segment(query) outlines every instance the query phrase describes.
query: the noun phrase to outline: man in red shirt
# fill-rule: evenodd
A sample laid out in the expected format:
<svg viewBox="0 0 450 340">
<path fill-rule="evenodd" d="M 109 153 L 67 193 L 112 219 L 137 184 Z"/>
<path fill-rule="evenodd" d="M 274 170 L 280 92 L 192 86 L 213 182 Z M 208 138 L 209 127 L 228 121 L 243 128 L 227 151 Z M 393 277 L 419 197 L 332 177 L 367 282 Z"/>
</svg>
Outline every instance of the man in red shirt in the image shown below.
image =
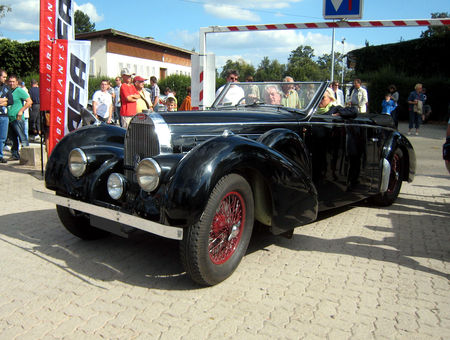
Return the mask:
<svg viewBox="0 0 450 340">
<path fill-rule="evenodd" d="M 132 118 L 136 113 L 136 101 L 141 97 L 131 81 L 131 74 L 127 68 L 121 69 L 121 74 L 123 82 L 120 88 L 121 108 L 120 113 L 121 117 L 122 127 L 126 129 L 128 126 Z"/>
</svg>

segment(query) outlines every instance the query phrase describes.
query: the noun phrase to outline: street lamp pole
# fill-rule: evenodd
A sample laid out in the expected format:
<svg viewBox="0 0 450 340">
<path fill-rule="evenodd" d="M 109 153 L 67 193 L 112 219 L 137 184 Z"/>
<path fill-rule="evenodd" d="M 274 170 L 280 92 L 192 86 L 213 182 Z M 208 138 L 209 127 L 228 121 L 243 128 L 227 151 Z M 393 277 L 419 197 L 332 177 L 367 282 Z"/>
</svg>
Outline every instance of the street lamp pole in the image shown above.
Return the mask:
<svg viewBox="0 0 450 340">
<path fill-rule="evenodd" d="M 332 44 L 331 61 L 331 70 L 330 81 L 333 82 L 334 78 L 334 47 L 335 33 L 335 29 L 333 26 L 332 31 Z"/>
<path fill-rule="evenodd" d="M 341 83 L 343 86 L 344 82 L 345 65 L 344 62 L 344 51 L 345 39 L 346 41 L 345 36 L 344 39 L 343 37 L 341 41 L 342 43 L 342 47 L 343 45 L 342 49 L 343 53 L 342 51 L 342 74 Z"/>
</svg>

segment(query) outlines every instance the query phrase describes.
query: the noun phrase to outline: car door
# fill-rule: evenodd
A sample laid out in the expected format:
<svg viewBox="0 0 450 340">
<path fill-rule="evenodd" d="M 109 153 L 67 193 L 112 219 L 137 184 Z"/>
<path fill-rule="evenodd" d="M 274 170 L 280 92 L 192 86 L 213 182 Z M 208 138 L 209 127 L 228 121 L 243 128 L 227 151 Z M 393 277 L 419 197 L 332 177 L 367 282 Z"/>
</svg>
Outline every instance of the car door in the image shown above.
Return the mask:
<svg viewBox="0 0 450 340">
<path fill-rule="evenodd" d="M 373 131 L 365 118 L 358 118 L 346 120 L 346 156 L 348 161 L 347 184 L 347 192 L 351 201 L 356 201 L 365 197 L 370 190 L 374 153 L 372 134 Z"/>
<path fill-rule="evenodd" d="M 319 194 L 319 209 L 323 210 L 340 206 L 348 203 L 347 183 L 348 179 L 349 161 L 347 154 L 347 139 L 346 126 L 345 122 L 342 118 L 329 115 L 313 115 L 308 123 L 302 125 L 304 139 L 309 151 L 312 164 L 312 174 L 313 182 Z"/>
</svg>

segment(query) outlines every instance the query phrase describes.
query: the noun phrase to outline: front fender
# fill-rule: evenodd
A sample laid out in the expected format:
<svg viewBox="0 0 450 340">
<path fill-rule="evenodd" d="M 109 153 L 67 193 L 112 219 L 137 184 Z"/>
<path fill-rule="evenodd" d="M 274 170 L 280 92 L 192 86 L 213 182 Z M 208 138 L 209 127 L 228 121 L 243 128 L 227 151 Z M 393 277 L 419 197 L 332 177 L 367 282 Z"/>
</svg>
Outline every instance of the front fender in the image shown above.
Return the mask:
<svg viewBox="0 0 450 340">
<path fill-rule="evenodd" d="M 126 130 L 118 127 L 103 124 L 99 126 L 89 126 L 83 127 L 65 136 L 55 147 L 51 154 L 46 166 L 45 179 L 45 184 L 48 189 L 57 191 L 61 194 L 65 194 L 83 199 L 94 198 L 93 193 L 97 191 L 95 186 L 102 174 L 122 163 L 124 151 L 124 139 Z M 82 149 L 86 154 L 88 158 L 88 163 L 87 174 L 79 179 L 72 176 L 68 170 L 68 157 L 71 150 L 78 147 Z"/>
<path fill-rule="evenodd" d="M 249 181 L 254 194 L 265 192 L 256 186 L 265 186 L 268 190 L 268 208 L 272 227 L 285 231 L 302 224 L 308 223 L 316 218 L 317 212 L 317 194 L 309 175 L 309 169 L 304 169 L 281 153 L 265 145 L 246 138 L 235 136 L 222 136 L 211 139 L 191 150 L 181 161 L 166 188 L 165 213 L 169 220 L 185 221 L 185 227 L 198 221 L 205 207 L 211 192 L 219 179 L 230 173 L 238 173 L 242 175 Z M 260 198 L 256 195 L 255 202 Z"/>
<path fill-rule="evenodd" d="M 412 182 L 414 178 L 416 171 L 416 159 L 415 152 L 412 145 L 406 137 L 396 131 L 387 140 L 384 146 L 383 150 L 382 159 L 385 158 L 391 162 L 393 154 L 398 147 L 402 150 L 404 159 L 403 160 L 404 164 L 402 178 L 408 182 Z"/>
</svg>

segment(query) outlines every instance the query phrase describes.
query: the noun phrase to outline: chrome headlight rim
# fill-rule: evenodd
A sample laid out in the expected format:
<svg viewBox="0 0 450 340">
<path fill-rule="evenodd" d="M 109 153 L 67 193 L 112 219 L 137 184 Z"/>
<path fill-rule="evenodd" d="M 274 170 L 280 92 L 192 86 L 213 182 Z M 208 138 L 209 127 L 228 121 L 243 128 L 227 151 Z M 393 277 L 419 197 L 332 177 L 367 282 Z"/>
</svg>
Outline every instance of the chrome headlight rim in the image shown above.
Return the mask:
<svg viewBox="0 0 450 340">
<path fill-rule="evenodd" d="M 69 170 L 72 175 L 77 178 L 81 177 L 86 172 L 88 161 L 87 157 L 83 150 L 80 148 L 75 148 L 70 151 L 68 160 L 68 164 Z"/>
<path fill-rule="evenodd" d="M 137 181 L 142 190 L 150 193 L 154 191 L 158 188 L 160 180 L 161 172 L 161 168 L 157 161 L 152 158 L 145 158 L 140 161 L 136 167 L 136 175 Z"/>
<path fill-rule="evenodd" d="M 126 179 L 122 174 L 118 173 L 112 173 L 108 176 L 107 185 L 107 190 L 110 197 L 115 200 L 118 200 L 122 198 L 126 188 Z M 114 183 L 112 182 L 115 181 Z"/>
</svg>

